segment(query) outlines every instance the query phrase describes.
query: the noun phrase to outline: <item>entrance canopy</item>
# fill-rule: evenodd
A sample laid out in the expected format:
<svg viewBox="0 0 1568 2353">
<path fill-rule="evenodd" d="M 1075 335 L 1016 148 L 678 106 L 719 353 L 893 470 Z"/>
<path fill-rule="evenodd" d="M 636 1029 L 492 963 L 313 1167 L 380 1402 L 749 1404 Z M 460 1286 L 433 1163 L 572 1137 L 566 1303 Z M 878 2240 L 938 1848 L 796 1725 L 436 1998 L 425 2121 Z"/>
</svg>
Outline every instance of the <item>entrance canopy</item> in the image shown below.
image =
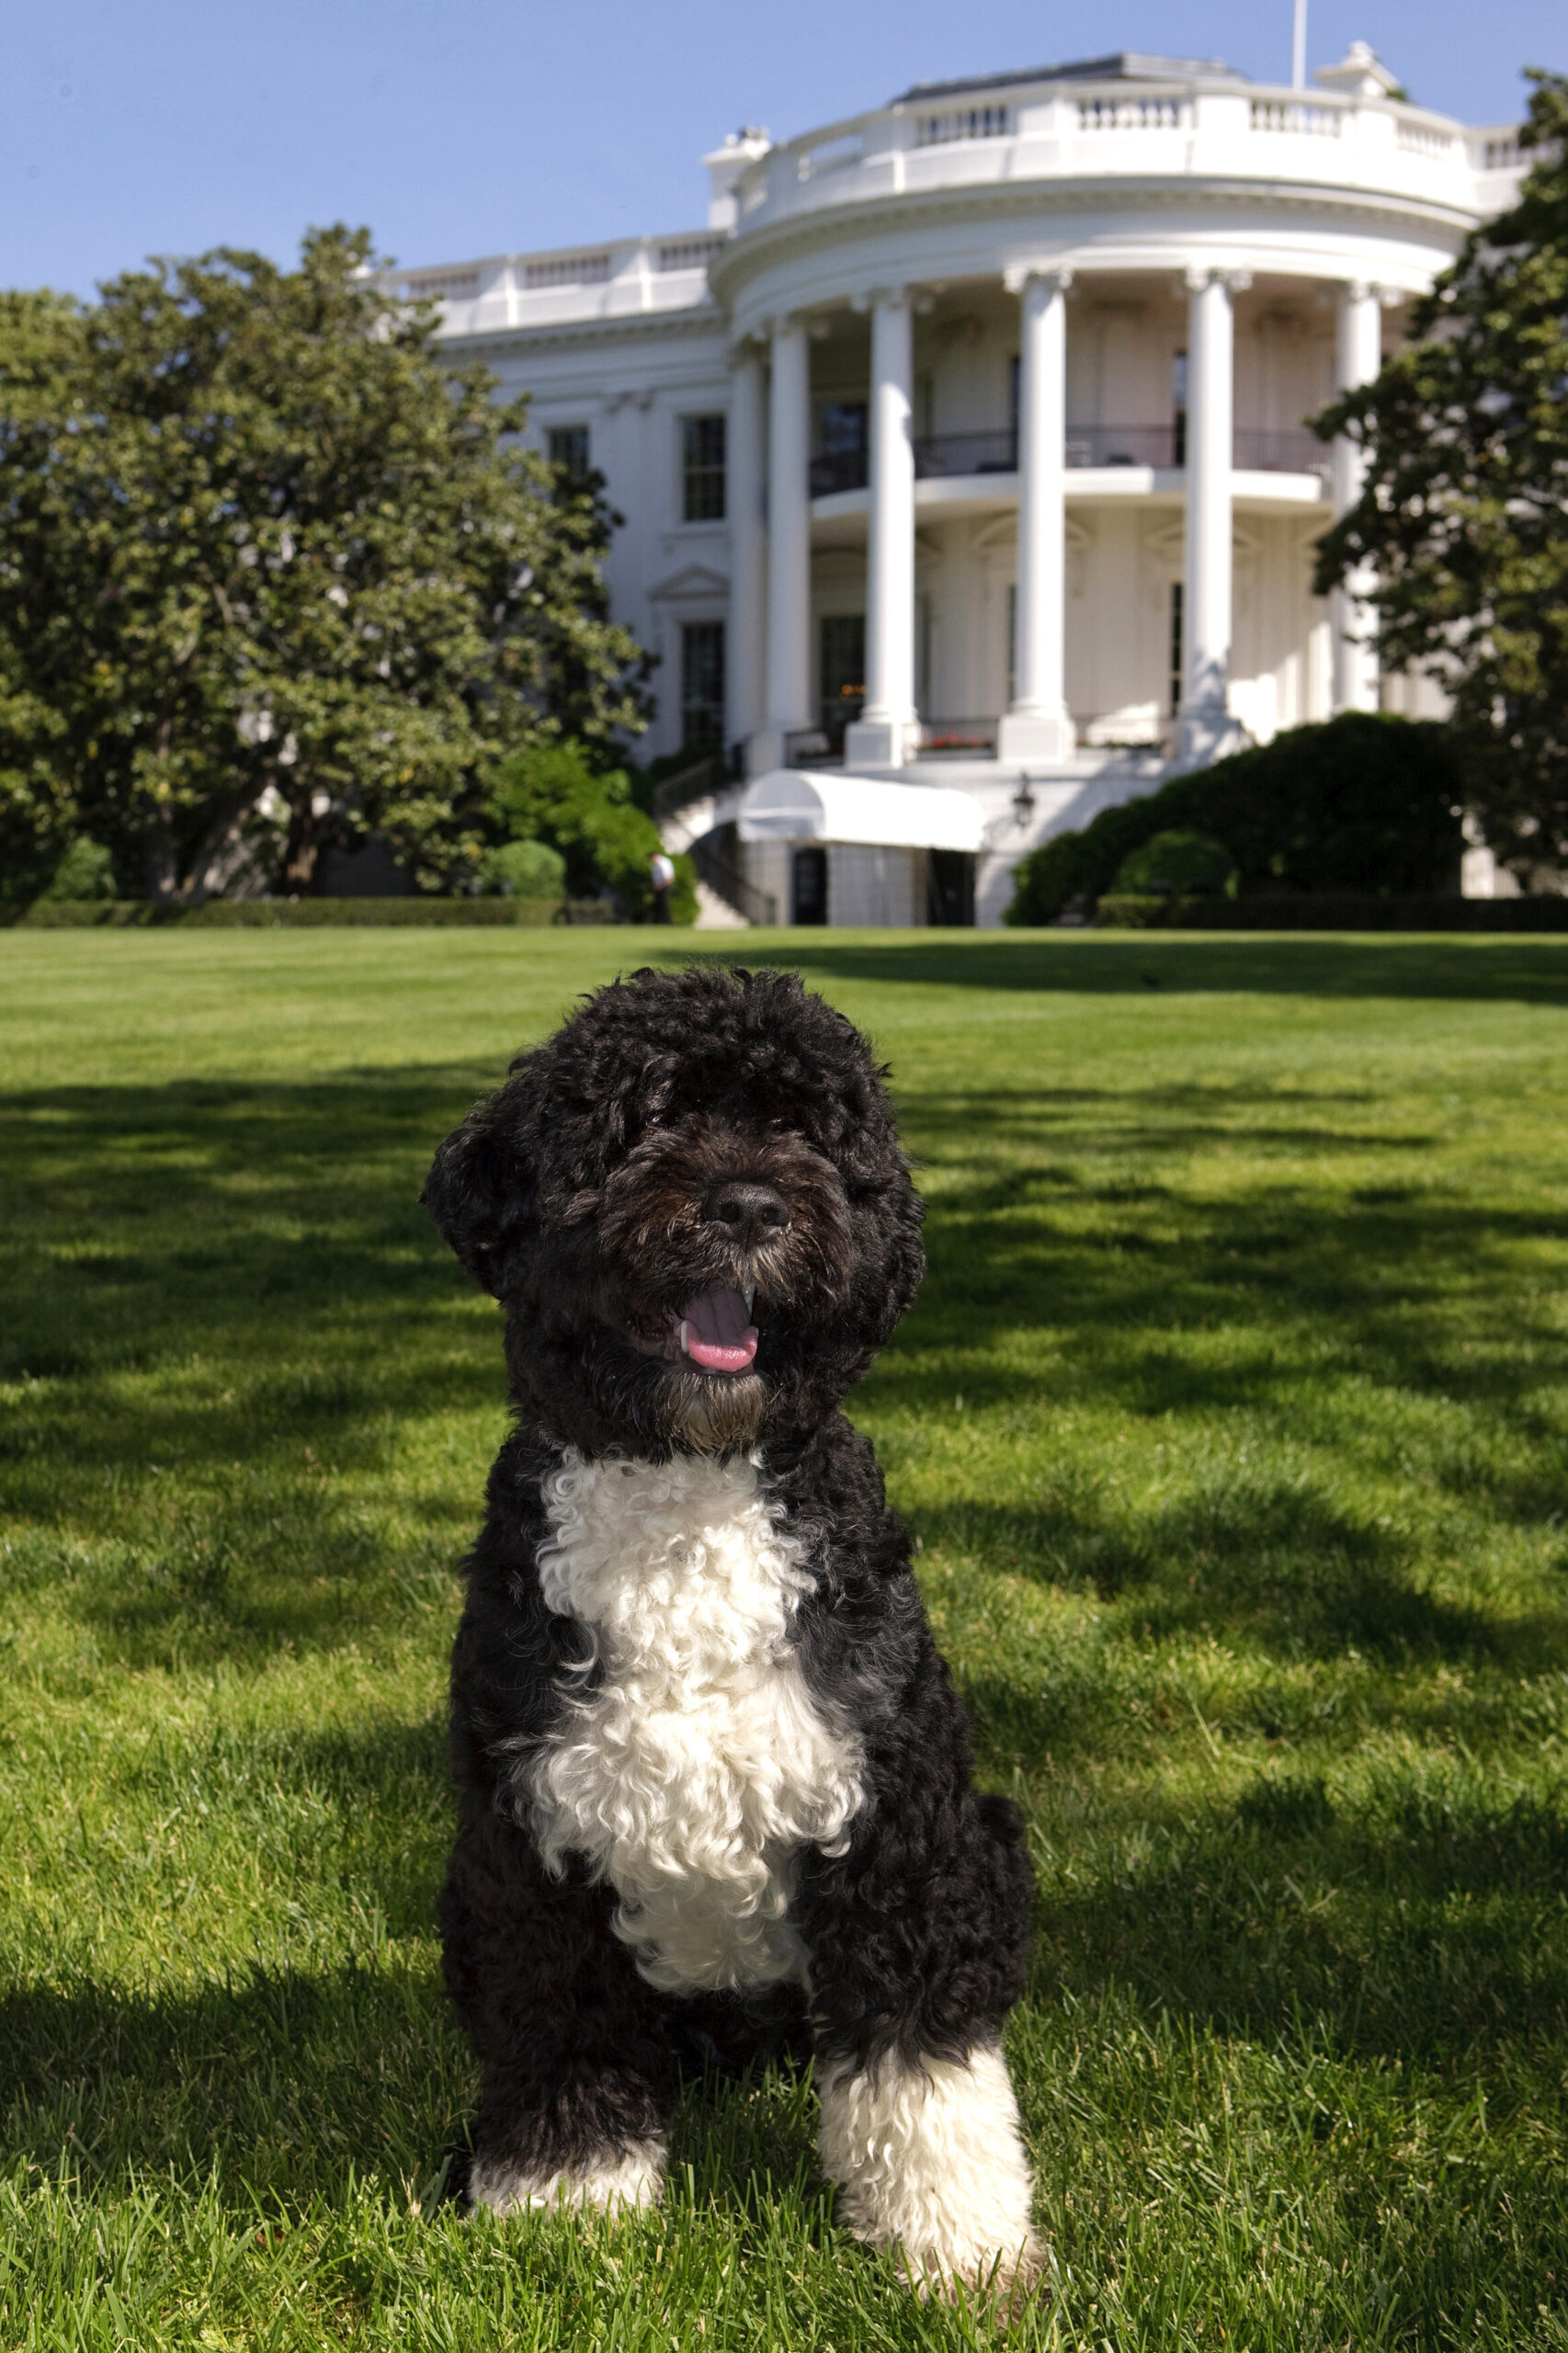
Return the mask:
<svg viewBox="0 0 1568 2353">
<path fill-rule="evenodd" d="M 835 843 L 977 852 L 982 846 L 983 820 L 979 804 L 967 794 L 952 789 L 871 780 L 835 771 L 806 772 L 779 768 L 754 779 L 742 797 L 734 818 L 741 842 Z"/>
</svg>

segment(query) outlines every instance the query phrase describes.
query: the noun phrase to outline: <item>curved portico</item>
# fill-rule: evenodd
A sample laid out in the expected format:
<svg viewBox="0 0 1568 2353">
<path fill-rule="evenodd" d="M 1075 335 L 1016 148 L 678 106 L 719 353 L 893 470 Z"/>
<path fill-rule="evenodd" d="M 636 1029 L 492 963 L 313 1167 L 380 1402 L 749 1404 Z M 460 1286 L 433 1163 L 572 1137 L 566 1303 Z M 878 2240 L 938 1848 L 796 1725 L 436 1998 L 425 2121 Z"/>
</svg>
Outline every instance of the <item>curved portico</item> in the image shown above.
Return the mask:
<svg viewBox="0 0 1568 2353">
<path fill-rule="evenodd" d="M 742 370 L 789 349 L 807 353 L 815 465 L 802 469 L 795 444 L 769 455 L 768 529 L 811 541 L 815 585 L 790 574 L 790 610 L 768 629 L 798 689 L 802 661 L 819 676 L 806 736 L 824 734 L 830 699 L 811 635 L 863 552 L 864 705 L 842 733 L 846 760 L 894 769 L 965 727 L 1006 767 L 1061 767 L 1096 743 L 1142 741 L 1192 765 L 1281 723 L 1377 703 L 1379 689 L 1355 583 L 1329 612 L 1307 609 L 1312 542 L 1358 489 L 1352 452 L 1321 449 L 1301 419 L 1381 365 L 1383 328 L 1448 261 L 1508 167 L 1498 142 L 1403 106 L 1373 60 L 1355 54 L 1312 95 L 1262 91 L 1221 70 L 1123 58 L 1042 75 L 933 89 L 766 152 L 736 179 L 736 233 L 710 267 Z M 1123 565 L 1140 690 L 1097 698 L 1072 645 L 1073 553 L 1126 545 L 1132 514 L 1142 551 L 1165 577 L 1158 628 L 1149 629 L 1148 587 Z M 936 622 L 920 582 L 954 574 L 952 526 L 1006 551 L 1007 617 L 991 597 L 989 674 L 932 653 L 933 629 L 955 642 L 967 620 L 949 592 Z M 1289 651 L 1237 675 L 1236 559 L 1248 570 L 1245 635 L 1287 597 L 1297 607 Z M 740 724 L 754 773 L 790 756 L 783 695 Z M 859 383 L 843 363 L 863 321 Z M 964 366 L 965 340 L 1006 366 Z M 858 409 L 866 421 L 858 449 L 844 424 Z M 837 418 L 838 445 L 824 447 L 824 417 Z"/>
</svg>

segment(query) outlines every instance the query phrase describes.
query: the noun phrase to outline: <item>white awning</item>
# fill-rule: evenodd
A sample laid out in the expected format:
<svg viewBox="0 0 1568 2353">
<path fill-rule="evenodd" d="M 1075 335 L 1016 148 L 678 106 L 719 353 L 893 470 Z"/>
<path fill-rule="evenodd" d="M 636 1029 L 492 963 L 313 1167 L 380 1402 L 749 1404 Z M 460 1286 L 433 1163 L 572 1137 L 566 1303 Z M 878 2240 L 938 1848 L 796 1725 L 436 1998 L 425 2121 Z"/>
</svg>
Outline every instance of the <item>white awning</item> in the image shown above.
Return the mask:
<svg viewBox="0 0 1568 2353">
<path fill-rule="evenodd" d="M 839 772 L 780 769 L 769 771 L 750 783 L 740 801 L 735 820 L 742 842 L 840 843 L 978 852 L 982 843 L 983 819 L 979 803 L 966 793 L 949 788 L 872 780 Z"/>
</svg>

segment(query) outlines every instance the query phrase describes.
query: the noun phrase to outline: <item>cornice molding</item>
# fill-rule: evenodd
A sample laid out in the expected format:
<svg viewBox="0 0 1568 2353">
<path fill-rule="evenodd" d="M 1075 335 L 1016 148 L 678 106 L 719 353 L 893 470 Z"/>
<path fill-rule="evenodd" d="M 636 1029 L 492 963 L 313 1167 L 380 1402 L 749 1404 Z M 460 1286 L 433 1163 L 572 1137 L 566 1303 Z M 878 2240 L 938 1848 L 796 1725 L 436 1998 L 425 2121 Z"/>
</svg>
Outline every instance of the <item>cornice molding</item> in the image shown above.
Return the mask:
<svg viewBox="0 0 1568 2353">
<path fill-rule="evenodd" d="M 728 347 L 729 330 L 723 309 L 710 301 L 693 311 L 658 313 L 632 313 L 608 317 L 533 324 L 523 323 L 471 333 L 457 333 L 437 336 L 437 349 L 478 357 L 492 351 L 522 347 L 533 351 L 616 340 L 691 339 L 700 335 L 712 336 L 722 360 Z"/>
<path fill-rule="evenodd" d="M 1114 178 L 992 184 L 970 189 L 900 192 L 821 214 L 799 215 L 742 234 L 710 264 L 710 286 L 718 301 L 732 311 L 750 280 L 778 263 L 855 243 L 862 235 L 909 227 L 957 226 L 977 220 L 1017 220 L 1020 215 L 1073 216 L 1105 209 L 1127 215 L 1142 210 L 1251 210 L 1271 214 L 1314 215 L 1326 222 L 1354 221 L 1387 233 L 1396 229 L 1457 246 L 1479 219 L 1460 209 L 1391 191 L 1305 184 L 1286 187 L 1276 181 L 1198 181 L 1176 176 L 1132 179 L 1119 175 Z M 1093 267 L 1080 256 L 1078 267 Z"/>
</svg>

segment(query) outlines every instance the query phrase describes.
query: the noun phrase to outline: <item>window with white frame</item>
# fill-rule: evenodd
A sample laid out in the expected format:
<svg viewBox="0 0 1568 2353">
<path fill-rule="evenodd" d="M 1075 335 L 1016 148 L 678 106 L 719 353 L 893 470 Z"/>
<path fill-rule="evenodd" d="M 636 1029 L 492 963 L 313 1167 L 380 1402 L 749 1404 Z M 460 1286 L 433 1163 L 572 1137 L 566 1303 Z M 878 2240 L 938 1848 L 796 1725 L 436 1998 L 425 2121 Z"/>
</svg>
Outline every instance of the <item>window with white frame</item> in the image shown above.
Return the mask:
<svg viewBox="0 0 1568 2353">
<path fill-rule="evenodd" d="M 681 746 L 683 750 L 706 750 L 723 744 L 725 710 L 725 626 L 722 619 L 684 622 L 681 629 Z"/>
<path fill-rule="evenodd" d="M 726 420 L 723 413 L 687 416 L 682 419 L 682 517 L 686 522 L 722 521 L 726 513 Z"/>
<path fill-rule="evenodd" d="M 549 427 L 547 437 L 547 455 L 550 462 L 565 486 L 577 487 L 585 480 L 590 469 L 590 435 L 587 424 L 570 424 Z"/>
</svg>

